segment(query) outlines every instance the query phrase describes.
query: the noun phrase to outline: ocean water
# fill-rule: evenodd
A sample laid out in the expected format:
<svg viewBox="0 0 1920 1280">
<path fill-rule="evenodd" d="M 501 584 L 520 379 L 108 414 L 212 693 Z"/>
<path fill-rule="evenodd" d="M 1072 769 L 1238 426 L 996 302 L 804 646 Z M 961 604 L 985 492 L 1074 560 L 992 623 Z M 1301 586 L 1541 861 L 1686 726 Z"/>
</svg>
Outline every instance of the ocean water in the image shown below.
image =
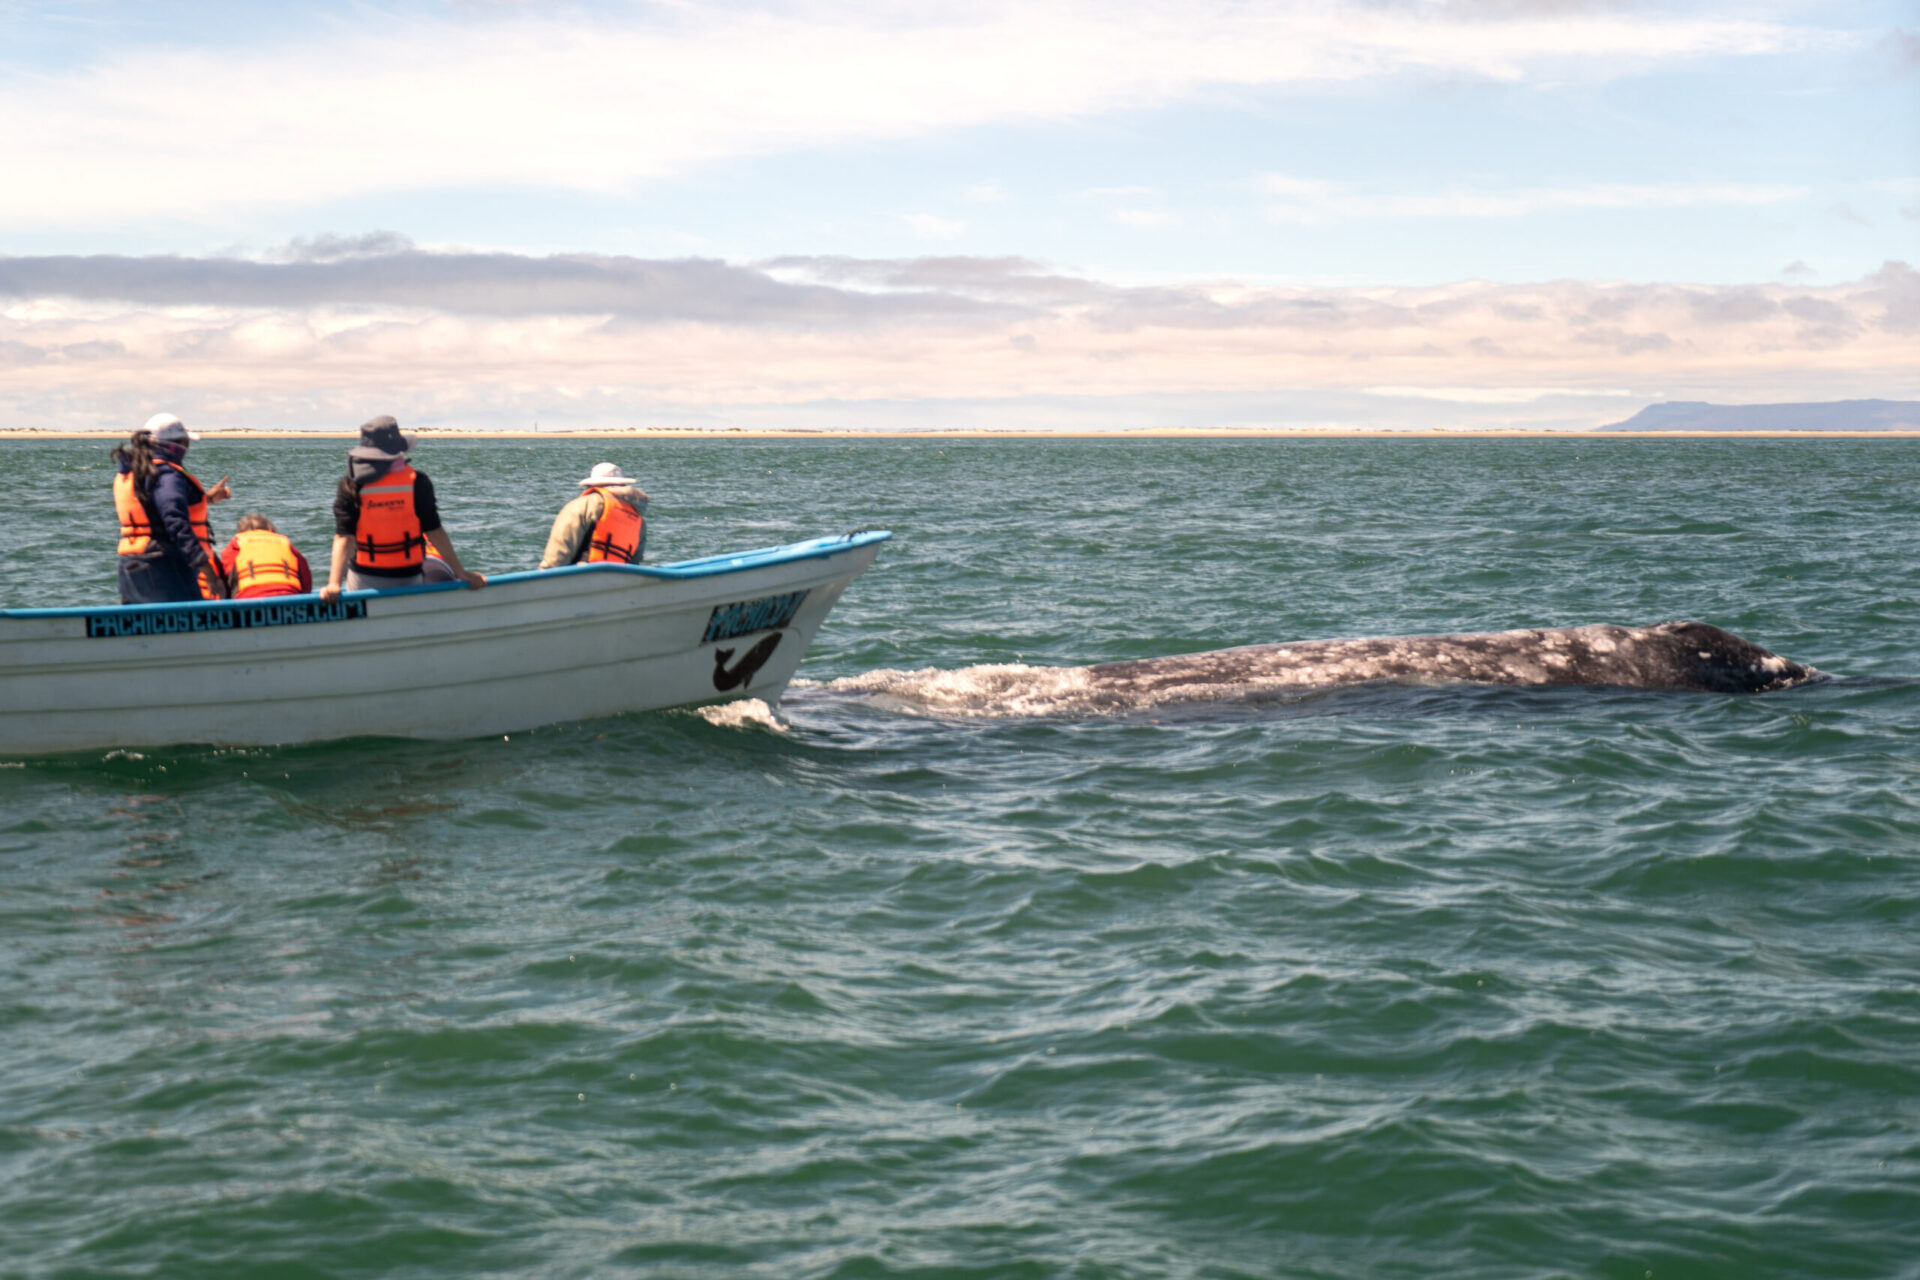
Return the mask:
<svg viewBox="0 0 1920 1280">
<path fill-rule="evenodd" d="M 1920 1276 L 1920 443 L 1895 441 L 751 441 L 428 443 L 419 451 L 458 547 L 483 571 L 531 567 L 552 514 L 595 460 L 621 461 L 654 496 L 649 553 L 661 560 L 873 526 L 897 535 L 830 617 L 777 716 L 758 706 L 628 716 L 456 744 L 368 740 L 242 752 L 197 747 L 10 761 L 0 768 L 0 1276 L 605 1277 Z M 1831 677 L 1761 697 L 1400 685 L 1093 712 L 1040 698 L 1059 667 L 1297 638 L 1677 619 L 1717 623 Z M 0 532 L 5 606 L 113 600 L 112 522 L 103 445 L 45 441 L 0 446 L 22 483 Z M 205 442 L 190 460 L 202 478 L 235 477 L 216 527 L 258 508 L 322 561 L 343 443 Z M 126 670 L 128 699 L 165 672 Z"/>
</svg>

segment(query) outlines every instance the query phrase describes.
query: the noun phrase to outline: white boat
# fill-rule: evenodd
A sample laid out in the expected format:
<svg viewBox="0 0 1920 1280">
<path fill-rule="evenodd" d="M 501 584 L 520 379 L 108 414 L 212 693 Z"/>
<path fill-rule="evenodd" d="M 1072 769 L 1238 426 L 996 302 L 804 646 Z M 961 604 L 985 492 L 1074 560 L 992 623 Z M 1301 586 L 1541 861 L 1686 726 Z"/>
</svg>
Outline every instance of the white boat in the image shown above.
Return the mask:
<svg viewBox="0 0 1920 1280">
<path fill-rule="evenodd" d="M 662 565 L 599 564 L 499 575 L 478 591 L 455 583 L 346 594 L 332 604 L 315 594 L 201 603 L 0 610 L 0 755 L 15 757 L 63 751 L 176 744 L 270 745 L 360 736 L 459 738 L 512 732 L 558 722 L 747 697 L 776 701 L 832 605 L 874 558 L 888 532 L 871 531 Z"/>
</svg>

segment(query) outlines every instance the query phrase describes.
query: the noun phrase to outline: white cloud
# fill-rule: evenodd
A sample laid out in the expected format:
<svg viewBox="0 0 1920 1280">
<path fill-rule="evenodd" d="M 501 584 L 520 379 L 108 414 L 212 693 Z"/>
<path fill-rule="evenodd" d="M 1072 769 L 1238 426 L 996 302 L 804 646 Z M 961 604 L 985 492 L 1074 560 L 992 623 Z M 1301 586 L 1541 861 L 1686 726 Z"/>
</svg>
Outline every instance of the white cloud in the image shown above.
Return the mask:
<svg viewBox="0 0 1920 1280">
<path fill-rule="evenodd" d="M 1434 400 L 1448 403 L 1501 405 L 1534 403 L 1543 399 L 1558 397 L 1630 397 L 1635 394 L 1631 389 L 1574 387 L 1422 386 L 1377 386 L 1362 388 L 1365 394 L 1377 396 Z"/>
<path fill-rule="evenodd" d="M 1137 229 L 1148 230 L 1163 229 L 1179 225 L 1180 220 L 1177 215 L 1167 211 L 1155 209 L 1124 208 L 1113 211 L 1110 216 L 1114 222 Z"/>
<path fill-rule="evenodd" d="M 371 402 L 417 421 L 621 423 L 649 404 L 693 412 L 793 412 L 826 401 L 865 406 L 1045 397 L 1066 401 L 1149 395 L 1171 409 L 1217 397 L 1348 396 L 1386 412 L 1449 404 L 1462 414 L 1579 414 L 1582 397 L 1626 398 L 1622 388 L 1660 387 L 1671 399 L 1795 400 L 1920 397 L 1912 346 L 1920 327 L 1920 272 L 1896 262 L 1854 282 L 1817 286 L 1466 282 L 1425 288 L 1272 288 L 1231 281 L 1127 285 L 1051 272 L 1029 261 L 948 256 L 901 260 L 791 259 L 765 265 L 379 250 L 375 237 L 327 240 L 327 259 L 266 262 L 153 258 L 0 258 L 0 420 L 71 426 L 139 421 L 157 398 L 205 425 L 357 423 Z"/>
<path fill-rule="evenodd" d="M 964 189 L 963 196 L 972 202 L 989 204 L 1005 202 L 1008 198 L 1007 194 L 997 182 L 988 181 L 970 185 Z"/>
<path fill-rule="evenodd" d="M 915 236 L 923 239 L 938 240 L 955 239 L 965 234 L 968 225 L 964 221 L 922 213 L 909 213 L 901 216 L 903 221 Z"/>
<path fill-rule="evenodd" d="M 1775 23 L 1603 11 L 1490 20 L 1362 3 L 1245 5 L 1228 0 L 1135 0 L 1117 5 L 1074 0 L 862 12 L 826 1 L 781 9 L 663 6 L 589 18 L 514 8 L 440 21 L 377 14 L 269 48 L 133 48 L 76 68 L 12 75 L 0 91 L 0 227 L 19 229 L 197 219 L 388 192 L 511 185 L 613 193 L 717 159 L 997 123 L 1054 119 L 1165 104 L 1212 88 L 1345 81 L 1419 73 L 1513 80 L 1531 73 L 1609 75 L 1651 61 L 1786 51 L 1823 37 Z"/>
<path fill-rule="evenodd" d="M 1456 187 L 1430 192 L 1380 192 L 1344 184 L 1271 173 L 1261 180 L 1264 190 L 1279 199 L 1267 207 L 1268 216 L 1280 221 L 1315 223 L 1344 219 L 1418 218 L 1518 218 L 1545 212 L 1707 206 L 1755 206 L 1782 203 L 1808 196 L 1807 188 L 1770 184 L 1707 183 L 1628 184 L 1602 183 L 1557 187 L 1528 187 L 1502 191 Z"/>
</svg>

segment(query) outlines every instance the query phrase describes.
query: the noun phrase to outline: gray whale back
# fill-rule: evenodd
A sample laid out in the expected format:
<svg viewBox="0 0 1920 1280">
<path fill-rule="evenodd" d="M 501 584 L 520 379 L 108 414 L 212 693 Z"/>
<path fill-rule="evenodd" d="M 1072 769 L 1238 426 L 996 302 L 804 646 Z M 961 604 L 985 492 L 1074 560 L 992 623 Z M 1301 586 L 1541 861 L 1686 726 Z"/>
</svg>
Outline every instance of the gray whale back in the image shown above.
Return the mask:
<svg viewBox="0 0 1920 1280">
<path fill-rule="evenodd" d="M 1246 685 L 1320 687 L 1380 681 L 1463 682 L 1521 686 L 1613 686 L 1658 690 L 1753 693 L 1789 687 L 1818 675 L 1815 669 L 1790 661 L 1723 629 L 1702 623 L 1677 621 L 1637 627 L 1602 625 L 1495 632 L 1324 640 L 1248 646 L 1173 657 L 1109 663 L 1086 668 L 1090 684 L 1116 694 L 1176 696 L 1186 687 Z"/>
</svg>

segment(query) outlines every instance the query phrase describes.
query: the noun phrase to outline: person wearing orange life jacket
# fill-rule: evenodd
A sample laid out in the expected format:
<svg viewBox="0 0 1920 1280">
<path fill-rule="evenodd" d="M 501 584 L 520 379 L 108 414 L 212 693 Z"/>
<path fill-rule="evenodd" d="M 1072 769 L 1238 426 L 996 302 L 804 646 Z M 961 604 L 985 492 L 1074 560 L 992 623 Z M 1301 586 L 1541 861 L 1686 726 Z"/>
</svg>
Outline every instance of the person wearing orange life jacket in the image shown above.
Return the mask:
<svg viewBox="0 0 1920 1280">
<path fill-rule="evenodd" d="M 231 497 L 227 476 L 209 490 L 181 465 L 192 441 L 200 439 L 173 414 L 155 414 L 127 443 L 112 450 L 116 469 L 112 490 L 120 532 L 118 547 L 119 592 L 123 603 L 182 602 L 221 598 L 225 594 L 214 555 L 208 507 Z"/>
<path fill-rule="evenodd" d="M 579 482 L 584 492 L 564 506 L 554 521 L 539 566 L 540 570 L 578 563 L 637 563 L 644 555 L 645 515 L 650 498 L 616 464 L 603 462 L 594 466 L 589 476 Z"/>
<path fill-rule="evenodd" d="M 416 439 L 402 434 L 394 418 L 380 415 L 360 427 L 360 444 L 348 451 L 348 473 L 339 482 L 333 504 L 335 527 L 328 582 L 319 594 L 331 602 L 345 590 L 380 590 L 422 584 L 426 548 L 432 545 L 458 578 L 474 589 L 486 585 L 485 576 L 465 570 L 441 522 L 431 480 L 410 466 L 408 458 Z"/>
<path fill-rule="evenodd" d="M 269 519 L 260 513 L 248 513 L 238 521 L 235 536 L 220 554 L 219 564 L 230 595 L 235 599 L 301 594 L 312 591 L 311 569 L 306 559 L 285 536 L 278 533 Z"/>
</svg>

